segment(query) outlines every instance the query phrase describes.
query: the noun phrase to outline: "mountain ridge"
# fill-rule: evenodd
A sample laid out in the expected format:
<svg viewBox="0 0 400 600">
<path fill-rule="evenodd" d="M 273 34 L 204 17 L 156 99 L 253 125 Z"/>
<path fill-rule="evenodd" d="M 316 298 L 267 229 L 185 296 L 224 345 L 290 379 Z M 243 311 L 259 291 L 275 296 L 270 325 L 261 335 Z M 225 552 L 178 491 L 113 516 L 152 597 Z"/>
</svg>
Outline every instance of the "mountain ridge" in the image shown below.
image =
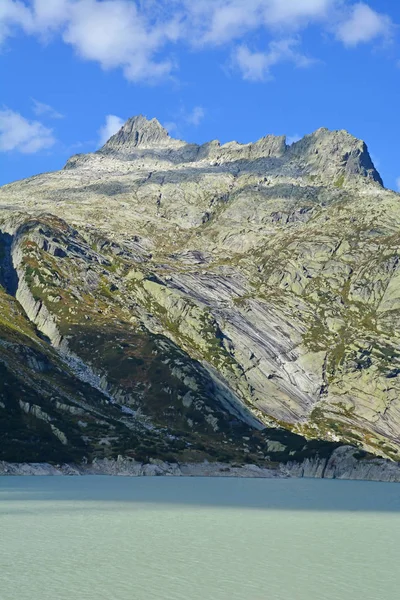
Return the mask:
<svg viewBox="0 0 400 600">
<path fill-rule="evenodd" d="M 287 156 L 289 160 L 304 156 L 305 160 L 321 152 L 338 158 L 336 168 L 338 176 L 343 175 L 345 179 L 352 175 L 360 175 L 376 182 L 383 186 L 382 178 L 374 166 L 365 142 L 354 137 L 345 130 L 331 130 L 320 128 L 289 146 L 286 143 L 286 136 L 266 135 L 255 142 L 241 143 L 233 141 L 222 144 L 216 139 L 201 145 L 186 142 L 170 137 L 166 129 L 154 118 L 149 120 L 142 115 L 129 118 L 118 132 L 111 137 L 95 154 L 127 155 L 131 161 L 135 154 L 142 157 L 143 151 L 150 150 L 172 154 L 176 152 L 176 160 L 190 163 L 208 159 L 225 160 L 267 158 L 278 158 Z M 71 157 L 64 168 L 75 168 L 78 159 L 92 155 L 79 154 Z M 320 167 L 320 161 L 314 160 L 316 167 Z M 327 168 L 325 163 L 321 168 Z"/>
</svg>

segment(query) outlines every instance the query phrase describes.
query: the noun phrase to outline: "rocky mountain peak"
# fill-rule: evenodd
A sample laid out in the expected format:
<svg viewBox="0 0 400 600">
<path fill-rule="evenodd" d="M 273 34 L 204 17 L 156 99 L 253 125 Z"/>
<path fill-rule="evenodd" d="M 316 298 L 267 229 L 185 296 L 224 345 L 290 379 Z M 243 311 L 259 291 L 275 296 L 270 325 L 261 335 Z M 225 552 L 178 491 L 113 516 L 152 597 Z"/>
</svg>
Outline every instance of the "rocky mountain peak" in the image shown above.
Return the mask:
<svg viewBox="0 0 400 600">
<path fill-rule="evenodd" d="M 365 142 L 353 136 L 345 130 L 329 130 L 325 128 L 321 128 L 310 134 L 305 136 L 300 140 L 292 145 L 289 150 L 289 155 L 306 163 L 311 175 L 322 173 L 325 181 L 331 178 L 333 183 L 340 186 L 345 182 L 359 176 L 372 180 L 383 186 L 383 182 L 373 163 Z"/>
<path fill-rule="evenodd" d="M 140 148 L 144 149 L 153 148 L 175 146 L 178 141 L 171 138 L 166 130 L 156 118 L 149 120 L 143 114 L 129 118 L 119 131 L 110 138 L 102 148 L 100 152 L 119 152 L 128 153 L 136 149 Z"/>
</svg>

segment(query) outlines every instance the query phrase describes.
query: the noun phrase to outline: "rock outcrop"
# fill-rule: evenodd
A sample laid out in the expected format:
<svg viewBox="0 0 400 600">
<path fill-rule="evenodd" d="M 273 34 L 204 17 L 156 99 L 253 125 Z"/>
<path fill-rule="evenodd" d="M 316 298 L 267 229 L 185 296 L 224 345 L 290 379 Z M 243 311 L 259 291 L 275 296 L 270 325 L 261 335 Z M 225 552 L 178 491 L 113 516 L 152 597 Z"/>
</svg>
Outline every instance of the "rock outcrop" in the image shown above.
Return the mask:
<svg viewBox="0 0 400 600">
<path fill-rule="evenodd" d="M 117 133 L 110 138 L 100 150 L 101 153 L 118 153 L 129 154 L 138 149 L 167 148 L 179 148 L 185 144 L 170 137 L 166 129 L 161 126 L 157 119 L 147 120 L 144 116 L 140 115 L 129 119 Z"/>
<path fill-rule="evenodd" d="M 354 448 L 343 446 L 334 451 L 330 457 L 322 459 L 317 457 L 297 463 L 290 462 L 268 466 L 260 466 L 255 464 L 235 465 L 220 462 L 170 463 L 157 459 L 145 464 L 120 456 L 115 459 L 96 459 L 91 463 L 53 465 L 48 463 L 8 463 L 0 460 L 0 476 L 33 475 L 45 476 L 114 475 L 130 477 L 153 476 L 198 477 L 278 478 L 314 478 L 364 480 L 383 482 L 400 482 L 400 468 L 398 464 L 388 460 L 365 457 L 354 452 Z"/>
</svg>

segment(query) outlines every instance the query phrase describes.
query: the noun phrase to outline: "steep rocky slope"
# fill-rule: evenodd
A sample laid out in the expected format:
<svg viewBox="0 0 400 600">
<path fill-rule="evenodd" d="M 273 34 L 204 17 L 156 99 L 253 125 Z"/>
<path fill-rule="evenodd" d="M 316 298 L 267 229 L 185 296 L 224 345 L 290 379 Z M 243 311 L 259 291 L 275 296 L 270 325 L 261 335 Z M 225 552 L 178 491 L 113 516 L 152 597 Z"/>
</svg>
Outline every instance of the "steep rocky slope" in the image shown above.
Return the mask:
<svg viewBox="0 0 400 600">
<path fill-rule="evenodd" d="M 0 329 L 0 425 L 2 433 L 0 460 L 73 460 L 122 454 L 144 460 L 153 457 L 186 461 L 208 459 L 264 464 L 330 455 L 342 443 L 398 461 L 400 422 L 400 350 L 399 346 L 400 274 L 400 196 L 384 188 L 364 143 L 343 131 L 320 130 L 287 147 L 284 137 L 268 136 L 252 144 L 212 142 L 199 146 L 170 138 L 157 121 L 134 116 L 97 153 L 72 157 L 62 171 L 41 175 L 0 188 L 0 298 L 1 306 Z"/>
</svg>

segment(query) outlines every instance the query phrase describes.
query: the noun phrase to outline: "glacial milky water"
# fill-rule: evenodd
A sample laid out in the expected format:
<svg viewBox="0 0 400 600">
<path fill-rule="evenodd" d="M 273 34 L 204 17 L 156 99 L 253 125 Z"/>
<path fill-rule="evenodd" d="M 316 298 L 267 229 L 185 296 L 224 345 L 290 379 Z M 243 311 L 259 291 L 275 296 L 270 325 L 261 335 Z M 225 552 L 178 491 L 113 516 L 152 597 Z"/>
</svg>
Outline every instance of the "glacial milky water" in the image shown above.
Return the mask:
<svg viewBox="0 0 400 600">
<path fill-rule="evenodd" d="M 315 480 L 183 478 L 132 478 L 92 477 L 0 477 L 0 600 L 397 600 L 400 596 L 400 484 Z"/>
</svg>

